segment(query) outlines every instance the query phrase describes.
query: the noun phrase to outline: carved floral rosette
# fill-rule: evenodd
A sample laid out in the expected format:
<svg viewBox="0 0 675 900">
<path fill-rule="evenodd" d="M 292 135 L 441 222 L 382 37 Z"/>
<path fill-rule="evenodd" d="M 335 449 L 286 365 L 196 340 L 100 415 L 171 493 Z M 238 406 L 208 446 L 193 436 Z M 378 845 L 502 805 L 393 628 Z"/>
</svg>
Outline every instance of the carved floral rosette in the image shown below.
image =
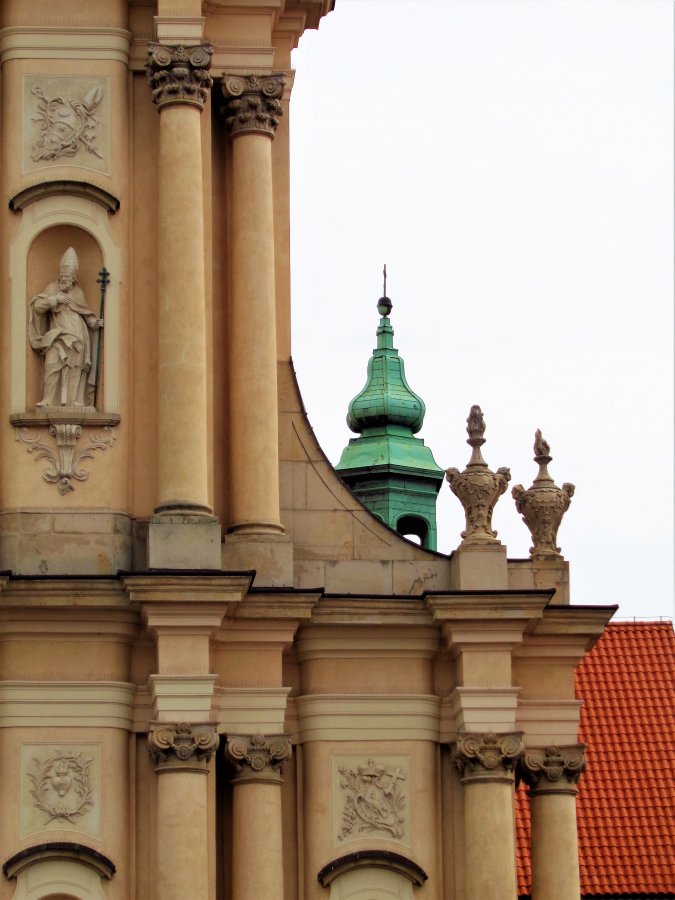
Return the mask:
<svg viewBox="0 0 675 900">
<path fill-rule="evenodd" d="M 467 420 L 468 443 L 472 448 L 471 458 L 463 473 L 453 467 L 446 469 L 446 478 L 452 491 L 461 502 L 465 512 L 466 530 L 461 533 L 462 545 L 492 543 L 497 544 L 497 532 L 492 529 L 492 516 L 497 500 L 506 490 L 511 477 L 509 467 L 500 467 L 496 473 L 490 470 L 482 456 L 480 448 L 485 442 L 484 435 L 485 425 L 480 406 L 473 405 Z"/>
<path fill-rule="evenodd" d="M 223 94 L 227 102 L 226 110 L 228 114 L 226 122 L 233 137 L 244 133 L 258 133 L 273 137 L 283 112 L 280 100 L 285 84 L 285 80 L 282 74 L 272 74 L 263 76 L 253 75 L 227 75 L 223 76 L 222 86 Z"/>
<path fill-rule="evenodd" d="M 181 103 L 196 106 L 201 111 L 208 97 L 213 81 L 208 71 L 212 62 L 213 47 L 207 44 L 187 47 L 181 45 L 169 46 L 151 43 L 148 48 L 147 77 L 152 93 L 152 100 L 160 108 L 170 104 Z"/>
<path fill-rule="evenodd" d="M 560 548 L 557 544 L 557 533 L 564 514 L 569 507 L 576 488 L 572 483 L 564 483 L 561 488 L 557 487 L 548 472 L 547 466 L 552 460 L 548 443 L 543 439 L 541 431 L 537 430 L 535 435 L 534 458 L 539 466 L 539 471 L 531 487 L 527 490 L 520 484 L 513 487 L 512 493 L 517 509 L 531 533 L 533 545 L 530 549 L 531 556 L 541 558 L 561 558 Z"/>
<path fill-rule="evenodd" d="M 194 725 L 184 722 L 173 725 L 169 724 L 151 725 L 148 737 L 148 749 L 157 766 L 158 771 L 173 768 L 195 769 L 206 772 L 208 763 L 219 744 L 219 738 L 212 724 Z"/>
<path fill-rule="evenodd" d="M 526 750 L 518 764 L 518 774 L 528 784 L 532 793 L 577 793 L 577 784 L 586 767 L 585 744 L 571 746 L 536 748 Z"/>
<path fill-rule="evenodd" d="M 482 780 L 513 781 L 515 765 L 523 753 L 522 732 L 503 734 L 488 732 L 483 734 L 460 734 L 457 738 L 454 755 L 454 761 L 461 774 L 463 783 Z"/>
<path fill-rule="evenodd" d="M 291 757 L 292 749 L 290 738 L 285 735 L 280 735 L 267 737 L 258 733 L 251 736 L 229 736 L 225 749 L 227 758 L 234 766 L 237 774 L 233 779 L 233 783 L 240 783 L 251 780 L 281 782 L 285 762 Z"/>
</svg>

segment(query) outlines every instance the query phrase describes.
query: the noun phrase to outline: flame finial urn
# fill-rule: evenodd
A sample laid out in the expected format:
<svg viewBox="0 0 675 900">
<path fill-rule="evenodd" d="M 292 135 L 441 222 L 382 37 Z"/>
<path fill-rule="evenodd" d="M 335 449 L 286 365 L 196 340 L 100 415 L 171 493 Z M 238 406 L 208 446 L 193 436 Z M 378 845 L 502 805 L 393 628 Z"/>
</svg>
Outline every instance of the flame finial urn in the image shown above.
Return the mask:
<svg viewBox="0 0 675 900">
<path fill-rule="evenodd" d="M 462 545 L 473 544 L 499 544 L 496 531 L 492 530 L 492 515 L 496 502 L 506 490 L 511 477 L 509 467 L 500 467 L 496 473 L 490 470 L 482 456 L 480 448 L 484 443 L 485 422 L 480 407 L 474 404 L 471 408 L 467 422 L 468 443 L 472 449 L 472 455 L 464 471 L 460 473 L 456 468 L 446 469 L 446 478 L 452 491 L 458 498 L 464 508 L 466 520 L 466 530 L 461 533 Z"/>
<path fill-rule="evenodd" d="M 513 487 L 512 493 L 516 506 L 531 534 L 533 545 L 530 549 L 530 555 L 535 558 L 561 558 L 560 549 L 557 545 L 557 533 L 563 516 L 569 506 L 575 491 L 575 484 L 563 483 L 562 488 L 557 487 L 549 474 L 547 467 L 551 461 L 550 446 L 543 438 L 541 430 L 535 432 L 534 459 L 539 465 L 539 471 L 531 487 L 526 490 L 520 484 Z"/>
</svg>

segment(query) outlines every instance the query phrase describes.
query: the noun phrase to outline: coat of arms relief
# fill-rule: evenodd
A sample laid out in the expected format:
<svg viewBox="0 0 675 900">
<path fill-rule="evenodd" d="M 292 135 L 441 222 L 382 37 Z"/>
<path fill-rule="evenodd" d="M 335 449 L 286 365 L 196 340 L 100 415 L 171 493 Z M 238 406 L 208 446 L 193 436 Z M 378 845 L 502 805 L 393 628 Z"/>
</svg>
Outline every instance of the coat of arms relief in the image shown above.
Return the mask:
<svg viewBox="0 0 675 900">
<path fill-rule="evenodd" d="M 338 800 L 335 805 L 337 842 L 366 837 L 379 837 L 409 843 L 409 760 L 404 756 L 361 759 L 335 759 L 334 783 Z"/>
<path fill-rule="evenodd" d="M 108 173 L 109 100 L 107 79 L 94 76 L 24 76 L 24 119 L 23 170 L 27 172 L 51 164 L 85 167 L 103 173 Z"/>
<path fill-rule="evenodd" d="M 21 814 L 23 834 L 53 828 L 82 831 L 94 834 L 98 831 L 100 807 L 99 795 L 100 751 L 98 745 L 67 746 L 39 745 L 23 746 L 22 751 L 22 766 L 24 774 L 24 784 Z"/>
</svg>

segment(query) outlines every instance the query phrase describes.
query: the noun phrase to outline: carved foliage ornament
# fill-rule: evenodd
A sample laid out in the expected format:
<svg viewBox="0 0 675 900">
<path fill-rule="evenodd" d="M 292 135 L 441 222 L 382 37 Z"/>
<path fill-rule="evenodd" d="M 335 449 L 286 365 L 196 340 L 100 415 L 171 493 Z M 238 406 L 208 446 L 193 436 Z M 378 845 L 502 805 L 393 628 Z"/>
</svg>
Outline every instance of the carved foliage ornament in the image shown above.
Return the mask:
<svg viewBox="0 0 675 900">
<path fill-rule="evenodd" d="M 400 767 L 387 767 L 369 759 L 365 765 L 353 767 L 339 766 L 340 786 L 345 791 L 345 798 L 340 831 L 337 839 L 342 840 L 364 833 L 383 832 L 398 840 L 404 837 L 404 811 L 407 797 L 402 793 L 400 782 L 406 781 L 406 776 Z"/>
<path fill-rule="evenodd" d="M 36 85 L 31 90 L 31 94 L 36 98 L 37 108 L 31 120 L 39 125 L 40 135 L 32 148 L 31 157 L 34 162 L 51 161 L 75 157 L 80 148 L 100 159 L 104 159 L 96 146 L 96 127 L 100 123 L 94 112 L 100 104 L 103 96 L 102 88 L 98 85 L 94 86 L 82 98 L 46 97 L 44 86 Z"/>
<path fill-rule="evenodd" d="M 172 103 L 192 104 L 202 110 L 214 81 L 208 73 L 212 61 L 213 47 L 209 44 L 187 47 L 150 44 L 148 49 L 147 76 L 152 92 L 152 100 L 159 108 Z"/>
<path fill-rule="evenodd" d="M 563 789 L 568 785 L 576 785 L 586 767 L 585 744 L 563 747 L 549 747 L 542 749 L 532 749 L 525 751 L 519 763 L 519 774 L 532 790 L 548 788 L 554 784 Z"/>
<path fill-rule="evenodd" d="M 224 75 L 222 85 L 223 94 L 227 102 L 226 111 L 228 115 L 226 122 L 233 136 L 245 133 L 259 133 L 273 137 L 283 111 L 279 98 L 282 96 L 285 83 L 283 75 L 273 74 L 265 76 L 249 75 L 245 76 Z"/>
<path fill-rule="evenodd" d="M 226 748 L 226 754 L 228 758 L 234 765 L 238 776 L 255 776 L 280 778 L 283 772 L 285 761 L 291 757 L 292 747 L 290 739 L 284 735 L 267 737 L 259 733 L 251 736 L 236 736 L 228 737 Z"/>
<path fill-rule="evenodd" d="M 51 424 L 48 433 L 54 438 L 55 446 L 51 446 L 42 440 L 39 432 L 35 436 L 28 427 L 15 428 L 15 439 L 27 446 L 28 452 L 36 454 L 36 460 L 46 460 L 50 463 L 42 478 L 50 484 L 57 484 L 60 495 L 65 495 L 76 488 L 72 480 L 85 481 L 90 474 L 80 467 L 83 460 L 92 459 L 94 450 L 105 450 L 113 445 L 115 438 L 114 429 L 110 426 L 103 427 L 103 434 L 91 434 L 89 442 L 77 450 L 77 443 L 82 431 L 80 424 Z"/>
<path fill-rule="evenodd" d="M 466 468 L 461 474 L 457 468 L 446 469 L 446 478 L 453 493 L 458 497 L 465 510 L 466 528 L 461 534 L 463 545 L 472 544 L 499 543 L 496 539 L 497 533 L 492 527 L 492 516 L 497 500 L 505 492 L 511 477 L 509 467 L 500 467 L 496 473 L 490 470 L 482 456 L 480 448 L 484 443 L 485 424 L 482 412 L 479 406 L 475 405 L 471 407 L 467 423 L 468 443 L 472 448 L 472 455 Z"/>
<path fill-rule="evenodd" d="M 184 764 L 199 764 L 205 768 L 211 757 L 219 745 L 219 738 L 212 725 L 193 725 L 184 722 L 173 725 L 152 725 L 148 737 L 148 749 L 151 756 L 159 766 L 175 767 Z"/>
<path fill-rule="evenodd" d="M 498 735 L 492 732 L 482 734 L 460 734 L 457 739 L 454 760 L 464 780 L 487 778 L 491 776 L 513 777 L 513 771 L 517 761 L 523 753 L 522 733 L 515 733 Z"/>
<path fill-rule="evenodd" d="M 54 820 L 61 823 L 71 823 L 79 817 L 84 816 L 94 805 L 93 792 L 91 781 L 91 768 L 94 758 L 85 756 L 82 752 L 65 751 L 57 748 L 43 760 L 34 758 L 27 776 L 32 786 L 30 794 L 34 801 L 34 807 L 46 814 L 45 825 Z"/>
<path fill-rule="evenodd" d="M 541 431 L 537 429 L 534 442 L 535 461 L 539 466 L 539 471 L 531 487 L 526 491 L 521 483 L 513 487 L 512 493 L 517 509 L 531 533 L 533 544 L 529 553 L 534 557 L 544 558 L 549 557 L 557 558 L 561 556 L 560 549 L 557 545 L 557 533 L 564 514 L 568 509 L 575 490 L 574 484 L 564 482 L 561 489 L 557 487 L 548 472 L 547 466 L 552 460 L 549 444 L 543 439 Z"/>
</svg>

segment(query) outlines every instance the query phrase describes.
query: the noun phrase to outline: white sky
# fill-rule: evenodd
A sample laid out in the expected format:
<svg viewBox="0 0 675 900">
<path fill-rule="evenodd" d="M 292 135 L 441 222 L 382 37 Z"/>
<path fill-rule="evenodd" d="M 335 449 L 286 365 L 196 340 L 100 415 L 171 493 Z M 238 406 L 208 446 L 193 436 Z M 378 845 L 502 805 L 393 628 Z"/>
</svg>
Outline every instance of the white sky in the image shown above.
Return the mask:
<svg viewBox="0 0 675 900">
<path fill-rule="evenodd" d="M 375 344 L 382 264 L 387 262 L 395 343 L 405 361 L 408 381 L 428 407 L 421 435 L 441 466 L 464 468 L 470 455 L 465 428 L 470 405 L 480 403 L 487 425 L 484 455 L 491 468 L 510 465 L 513 484 L 530 485 L 537 471 L 531 446 L 538 426 L 551 445 L 553 479 L 575 483 L 577 490 L 558 537 L 571 569 L 572 603 L 620 603 L 619 616 L 673 615 L 673 6 L 669 0 L 522 0 L 337 0 L 336 9 L 294 51 L 296 78 L 291 104 L 293 355 L 309 419 L 333 464 L 351 435 L 345 424 L 346 405 L 364 385 L 367 361 Z M 527 557 L 530 539 L 508 491 L 498 502 L 493 521 L 512 558 Z M 445 483 L 438 500 L 439 550 L 448 553 L 458 545 L 464 511 Z"/>
</svg>

